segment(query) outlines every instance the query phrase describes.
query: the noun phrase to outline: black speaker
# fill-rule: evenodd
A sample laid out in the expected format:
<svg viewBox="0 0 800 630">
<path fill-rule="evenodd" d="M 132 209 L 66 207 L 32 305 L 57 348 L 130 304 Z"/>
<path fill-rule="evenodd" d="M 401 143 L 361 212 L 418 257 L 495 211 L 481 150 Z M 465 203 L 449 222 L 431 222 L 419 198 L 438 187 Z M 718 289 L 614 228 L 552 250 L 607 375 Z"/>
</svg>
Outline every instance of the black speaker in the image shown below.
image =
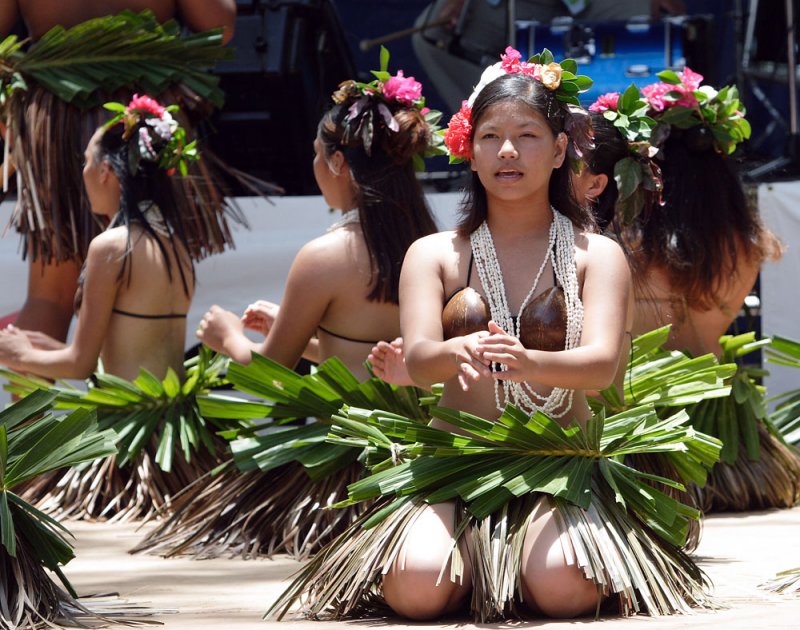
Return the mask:
<svg viewBox="0 0 800 630">
<path fill-rule="evenodd" d="M 330 0 L 240 1 L 236 2 L 238 11 L 234 36 L 229 44 L 236 49 L 236 59 L 219 65 L 216 70 L 226 97 L 225 105 L 212 119 L 212 132 L 208 140 L 211 149 L 227 163 L 247 173 L 283 187 L 287 194 L 299 195 L 319 193 L 312 173 L 313 144 L 319 119 L 330 103 L 330 96 L 341 81 L 356 76 L 355 67 L 336 8 Z M 234 194 L 248 194 L 234 185 Z"/>
</svg>

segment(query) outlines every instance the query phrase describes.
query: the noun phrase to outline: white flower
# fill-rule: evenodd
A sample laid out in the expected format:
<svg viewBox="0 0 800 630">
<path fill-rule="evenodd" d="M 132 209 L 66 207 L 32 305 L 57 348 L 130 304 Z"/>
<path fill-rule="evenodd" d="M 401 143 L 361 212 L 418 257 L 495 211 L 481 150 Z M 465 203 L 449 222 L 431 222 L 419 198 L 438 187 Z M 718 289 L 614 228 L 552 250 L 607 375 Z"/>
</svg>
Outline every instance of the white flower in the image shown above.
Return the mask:
<svg viewBox="0 0 800 630">
<path fill-rule="evenodd" d="M 710 101 L 716 97 L 719 92 L 711 86 L 707 85 L 698 87 L 698 91 L 704 93 L 708 97 L 708 101 Z"/>
<path fill-rule="evenodd" d="M 178 123 L 174 119 L 169 112 L 164 112 L 162 119 L 152 118 L 146 119 L 145 123 L 151 126 L 159 137 L 166 141 L 170 140 L 175 130 L 178 126 Z"/>
<path fill-rule="evenodd" d="M 482 74 L 479 82 L 468 99 L 468 104 L 471 109 L 475 100 L 484 87 L 496 79 L 506 74 L 506 71 L 502 69 L 502 62 L 498 62 L 486 68 Z"/>
<path fill-rule="evenodd" d="M 158 156 L 154 149 L 148 130 L 144 127 L 140 127 L 138 135 L 138 144 L 140 155 L 145 159 L 151 161 L 155 161 Z"/>
</svg>

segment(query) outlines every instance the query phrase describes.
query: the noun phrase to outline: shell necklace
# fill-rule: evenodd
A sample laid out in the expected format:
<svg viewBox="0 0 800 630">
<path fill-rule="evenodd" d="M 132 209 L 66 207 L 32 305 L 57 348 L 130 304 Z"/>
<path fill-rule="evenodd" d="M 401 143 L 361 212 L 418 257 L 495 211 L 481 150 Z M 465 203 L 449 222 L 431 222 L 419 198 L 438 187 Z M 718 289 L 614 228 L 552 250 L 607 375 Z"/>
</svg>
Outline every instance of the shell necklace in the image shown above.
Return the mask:
<svg viewBox="0 0 800 630">
<path fill-rule="evenodd" d="M 344 213 L 341 217 L 327 228 L 326 232 L 330 232 L 350 224 L 360 223 L 360 216 L 358 208 L 353 208 Z"/>
<path fill-rule="evenodd" d="M 533 296 L 548 262 L 551 258 L 556 278 L 564 293 L 567 310 L 567 324 L 565 350 L 579 346 L 583 319 L 583 305 L 580 299 L 575 258 L 574 228 L 569 219 L 551 207 L 553 218 L 549 231 L 548 246 L 544 258 L 531 287 L 520 307 L 520 316 Z M 513 317 L 508 304 L 502 272 L 488 225 L 485 220 L 470 236 L 475 265 L 494 321 L 507 332 L 518 338 L 520 334 L 521 316 Z M 509 380 L 496 380 L 494 385 L 497 410 L 502 412 L 506 404 L 511 403 L 530 414 L 540 410 L 553 418 L 560 418 L 568 412 L 572 405 L 574 390 L 555 387 L 547 396 L 540 395 L 528 382 L 515 383 Z M 503 364 L 493 364 L 491 369 L 504 371 L 508 368 Z"/>
</svg>

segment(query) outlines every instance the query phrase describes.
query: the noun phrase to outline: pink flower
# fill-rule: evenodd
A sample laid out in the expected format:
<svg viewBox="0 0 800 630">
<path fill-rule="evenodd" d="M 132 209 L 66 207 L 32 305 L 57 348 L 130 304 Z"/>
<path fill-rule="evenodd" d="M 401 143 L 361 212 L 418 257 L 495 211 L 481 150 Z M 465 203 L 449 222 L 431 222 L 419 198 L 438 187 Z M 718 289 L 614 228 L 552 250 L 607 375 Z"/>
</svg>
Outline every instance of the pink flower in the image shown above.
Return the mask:
<svg viewBox="0 0 800 630">
<path fill-rule="evenodd" d="M 686 88 L 687 90 L 692 91 L 697 90 L 704 77 L 698 73 L 695 72 L 686 66 L 679 75 L 682 83 Z"/>
<path fill-rule="evenodd" d="M 423 116 L 424 116 L 431 111 L 430 108 L 426 107 L 424 107 L 420 110 L 420 114 Z"/>
<path fill-rule="evenodd" d="M 451 155 L 454 157 L 465 159 L 471 159 L 472 155 L 470 136 L 471 138 L 471 110 L 467 101 L 463 101 L 460 111 L 453 115 L 448 124 L 448 128 L 444 135 L 444 142 Z"/>
<path fill-rule="evenodd" d="M 520 72 L 521 58 L 522 57 L 521 53 L 509 45 L 505 50 L 505 54 L 501 54 L 501 67 L 506 73 L 515 74 Z"/>
<path fill-rule="evenodd" d="M 130 111 L 136 111 L 140 113 L 146 114 L 148 113 L 159 118 L 162 118 L 166 110 L 157 101 L 146 95 L 139 96 L 139 95 L 135 93 L 127 108 Z"/>
<path fill-rule="evenodd" d="M 387 100 L 394 100 L 407 105 L 411 105 L 422 97 L 422 85 L 412 77 L 404 77 L 402 70 L 398 70 L 397 75 L 389 79 L 383 86 L 383 91 L 384 95 Z"/>
<path fill-rule="evenodd" d="M 541 76 L 542 66 L 538 64 L 521 63 L 520 66 L 520 73 L 524 75 L 528 76 L 536 80 L 541 80 Z M 560 80 L 560 73 L 559 75 L 559 82 Z"/>
<path fill-rule="evenodd" d="M 668 104 L 673 104 L 666 102 L 664 96 L 671 91 L 676 91 L 676 86 L 660 82 L 643 87 L 641 91 L 648 103 L 651 109 L 657 112 L 662 112 Z"/>
<path fill-rule="evenodd" d="M 611 92 L 599 96 L 593 104 L 589 106 L 589 111 L 596 112 L 603 112 L 608 110 L 617 111 L 618 102 L 620 95 L 618 92 Z"/>
</svg>

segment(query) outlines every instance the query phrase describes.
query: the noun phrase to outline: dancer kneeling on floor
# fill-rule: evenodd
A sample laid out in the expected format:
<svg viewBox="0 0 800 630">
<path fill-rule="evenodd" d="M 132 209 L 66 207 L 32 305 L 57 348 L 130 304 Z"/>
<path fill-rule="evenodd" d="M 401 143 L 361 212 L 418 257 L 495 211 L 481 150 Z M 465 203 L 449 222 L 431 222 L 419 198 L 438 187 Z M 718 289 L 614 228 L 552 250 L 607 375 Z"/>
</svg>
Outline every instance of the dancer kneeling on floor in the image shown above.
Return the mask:
<svg viewBox="0 0 800 630">
<path fill-rule="evenodd" d="M 585 423 L 591 414 L 583 390 L 605 388 L 613 381 L 629 316 L 630 276 L 624 255 L 615 242 L 594 232 L 591 215 L 577 204 L 570 184 L 567 129 L 582 115 L 555 98 L 558 82 L 544 83 L 521 73 L 505 74 L 479 88 L 461 112 L 461 126 L 451 123 L 446 142 L 456 156 L 469 159 L 472 175 L 459 229 L 418 240 L 408 251 L 401 276 L 401 316 L 407 365 L 411 377 L 419 384 L 445 383 L 440 405 L 495 419 L 507 402 L 530 412 L 540 410 L 561 421 Z M 468 567 L 463 584 L 438 579 L 453 535 L 454 505 L 432 505 L 411 527 L 396 561 L 382 582 L 386 601 L 398 614 L 417 619 L 429 619 L 465 607 L 470 588 Z M 524 602 L 532 609 L 552 617 L 572 617 L 595 611 L 599 596 L 594 582 L 588 581 L 562 545 L 563 538 L 549 500 L 543 497 L 538 503 L 522 549 L 521 580 Z"/>
<path fill-rule="evenodd" d="M 97 129 L 86 148 L 83 178 L 93 213 L 110 221 L 108 229 L 91 240 L 75 300 L 75 310 L 80 314 L 72 342 L 66 345 L 41 333 L 21 330 L 11 326 L 0 332 L 0 362 L 15 370 L 32 373 L 49 378 L 87 378 L 97 369 L 100 358 L 103 371 L 132 381 L 143 367 L 162 379 L 170 368 L 182 374 L 186 318 L 194 290 L 194 267 L 187 251 L 184 223 L 173 202 L 168 171 L 187 158 L 180 129 L 169 111 L 147 96 L 133 98 L 119 122 Z M 149 145 L 139 145 L 144 134 Z"/>
</svg>

